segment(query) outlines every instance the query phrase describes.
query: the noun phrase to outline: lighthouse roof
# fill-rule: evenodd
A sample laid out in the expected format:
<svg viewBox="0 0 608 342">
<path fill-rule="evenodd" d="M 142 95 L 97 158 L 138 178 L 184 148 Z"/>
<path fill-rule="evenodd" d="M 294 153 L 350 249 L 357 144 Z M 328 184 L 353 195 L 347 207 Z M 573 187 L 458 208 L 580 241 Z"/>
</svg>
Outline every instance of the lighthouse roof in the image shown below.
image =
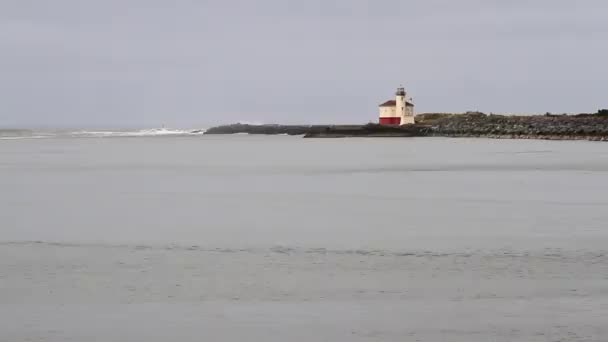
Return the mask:
<svg viewBox="0 0 608 342">
<path fill-rule="evenodd" d="M 396 107 L 396 100 L 388 100 L 380 105 L 379 107 Z M 407 106 L 414 106 L 414 105 L 411 101 L 407 100 L 406 103 Z"/>
<path fill-rule="evenodd" d="M 396 106 L 396 100 L 389 100 L 379 106 L 381 107 L 392 107 Z"/>
</svg>

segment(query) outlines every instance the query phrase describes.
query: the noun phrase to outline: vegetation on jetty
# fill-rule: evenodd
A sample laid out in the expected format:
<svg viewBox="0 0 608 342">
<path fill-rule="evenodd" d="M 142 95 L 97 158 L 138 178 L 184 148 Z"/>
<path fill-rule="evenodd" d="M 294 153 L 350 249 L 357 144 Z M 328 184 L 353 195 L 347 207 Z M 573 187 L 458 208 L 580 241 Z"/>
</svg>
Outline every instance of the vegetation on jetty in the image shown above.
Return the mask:
<svg viewBox="0 0 608 342">
<path fill-rule="evenodd" d="M 583 140 L 608 141 L 608 110 L 601 110 L 594 114 L 562 115 L 554 115 L 550 114 L 530 116 L 511 116 L 487 114 L 476 112 L 470 112 L 463 114 L 449 114 L 439 113 L 421 114 L 416 117 L 416 124 L 401 126 L 391 126 L 374 124 L 358 125 L 249 125 L 241 124 L 227 125 L 210 128 L 204 134 L 232 134 L 237 133 L 260 134 L 273 134 L 302 135 L 307 138 L 334 137 L 422 137 L 429 136 L 506 138 L 519 139 Z"/>
</svg>

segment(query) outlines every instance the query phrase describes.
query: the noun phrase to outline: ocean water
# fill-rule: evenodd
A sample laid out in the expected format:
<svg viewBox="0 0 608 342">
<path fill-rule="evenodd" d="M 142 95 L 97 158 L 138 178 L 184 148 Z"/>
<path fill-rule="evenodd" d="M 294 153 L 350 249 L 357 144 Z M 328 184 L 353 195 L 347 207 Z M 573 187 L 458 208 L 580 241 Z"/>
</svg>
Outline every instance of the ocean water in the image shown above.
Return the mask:
<svg viewBox="0 0 608 342">
<path fill-rule="evenodd" d="M 284 136 L 206 136 L 188 131 L 155 130 L 114 132 L 82 131 L 27 132 L 3 131 L 0 140 L 0 341 L 164 341 L 168 339 L 230 341 L 254 340 L 275 341 L 608 341 L 605 319 L 608 315 L 608 143 L 594 142 L 427 138 L 395 139 L 306 139 Z"/>
</svg>

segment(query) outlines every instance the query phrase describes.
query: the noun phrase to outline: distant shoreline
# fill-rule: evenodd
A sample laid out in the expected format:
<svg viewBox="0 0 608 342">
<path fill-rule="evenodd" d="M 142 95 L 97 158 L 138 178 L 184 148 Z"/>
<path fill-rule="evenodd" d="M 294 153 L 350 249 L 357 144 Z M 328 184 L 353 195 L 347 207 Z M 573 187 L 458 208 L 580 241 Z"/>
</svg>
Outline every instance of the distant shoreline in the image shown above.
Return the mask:
<svg viewBox="0 0 608 342">
<path fill-rule="evenodd" d="M 400 126 L 390 126 L 371 123 L 362 125 L 281 125 L 277 124 L 261 125 L 237 124 L 223 125 L 210 128 L 203 134 L 235 134 L 240 133 L 270 135 L 301 135 L 307 138 L 383 137 L 457 137 L 507 139 L 579 140 L 600 141 L 608 141 L 608 116 L 604 109 L 595 114 L 565 115 L 552 115 L 510 116 L 479 113 L 451 114 L 421 114 L 416 117 L 416 124 Z"/>
</svg>

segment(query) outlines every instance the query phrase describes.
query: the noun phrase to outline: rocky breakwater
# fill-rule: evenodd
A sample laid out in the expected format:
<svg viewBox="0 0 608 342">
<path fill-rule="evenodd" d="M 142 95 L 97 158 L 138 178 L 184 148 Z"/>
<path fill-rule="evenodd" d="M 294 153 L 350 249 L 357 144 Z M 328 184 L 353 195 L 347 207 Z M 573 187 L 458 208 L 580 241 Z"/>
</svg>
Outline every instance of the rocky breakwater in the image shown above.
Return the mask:
<svg viewBox="0 0 608 342">
<path fill-rule="evenodd" d="M 562 115 L 509 116 L 497 115 L 488 115 L 481 113 L 469 113 L 456 115 L 452 114 L 424 115 L 416 119 L 421 123 L 431 126 L 431 136 L 457 137 L 476 137 L 522 139 L 573 140 L 608 141 L 608 115 L 603 115 L 604 111 L 600 111 L 596 114 Z"/>
<path fill-rule="evenodd" d="M 487 114 L 476 112 L 472 112 L 461 114 L 449 114 L 439 113 L 421 114 L 416 117 L 416 124 L 400 126 L 381 125 L 377 124 L 355 125 L 256 125 L 238 124 L 219 126 L 208 129 L 204 134 L 234 134 L 239 133 L 273 135 L 300 135 L 306 138 L 372 137 L 425 137 L 430 136 L 453 137 L 474 137 L 520 139 L 577 140 L 608 141 L 608 110 L 600 110 L 597 114 L 512 116 Z"/>
<path fill-rule="evenodd" d="M 387 125 L 382 125 L 370 123 L 365 125 L 357 125 L 329 126 L 320 131 L 309 132 L 303 137 L 308 138 L 330 138 L 353 137 L 419 137 L 428 136 L 431 132 L 431 127 L 426 125 L 420 124 L 399 126 Z"/>
<path fill-rule="evenodd" d="M 238 124 L 231 124 L 229 125 L 223 125 L 210 128 L 203 133 L 206 134 L 248 134 L 271 135 L 304 135 L 310 132 L 319 132 L 324 130 L 330 126 L 316 125 L 278 125 L 274 124 L 262 125 Z"/>
<path fill-rule="evenodd" d="M 429 127 L 424 125 L 388 126 L 376 124 L 356 125 L 312 125 L 308 126 L 300 125 L 259 125 L 233 124 L 228 125 L 213 127 L 207 130 L 204 134 L 239 134 L 237 133 L 272 135 L 301 135 L 307 138 L 328 138 L 351 137 L 404 137 L 425 136 L 429 134 Z"/>
</svg>

